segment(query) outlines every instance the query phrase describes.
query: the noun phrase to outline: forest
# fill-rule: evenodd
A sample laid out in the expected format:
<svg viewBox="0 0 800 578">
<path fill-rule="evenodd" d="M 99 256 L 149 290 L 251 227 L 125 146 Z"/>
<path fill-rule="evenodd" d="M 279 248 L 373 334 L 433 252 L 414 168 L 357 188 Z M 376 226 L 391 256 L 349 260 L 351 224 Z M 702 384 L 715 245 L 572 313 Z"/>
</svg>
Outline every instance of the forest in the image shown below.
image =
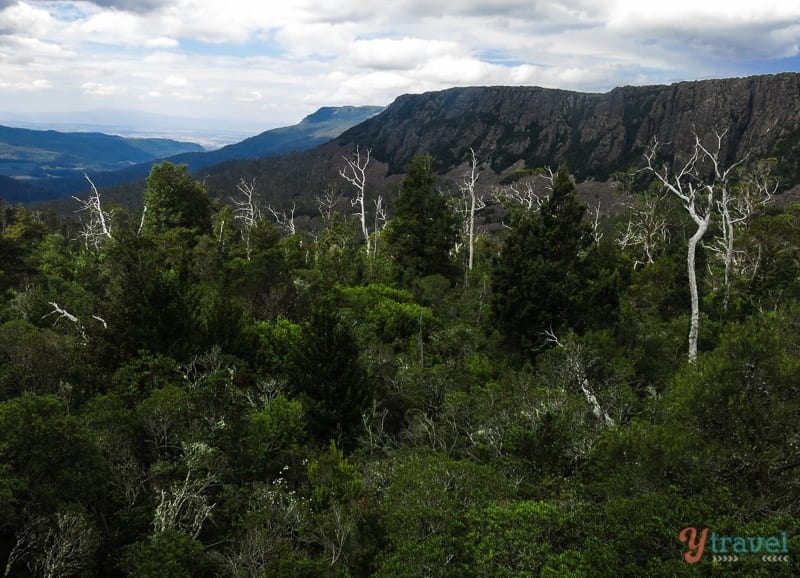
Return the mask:
<svg viewBox="0 0 800 578">
<path fill-rule="evenodd" d="M 96 187 L 67 216 L 4 202 L 0 218 L 0 566 L 4 576 L 265 577 L 443 577 L 798 576 L 800 568 L 800 205 L 782 202 L 775 159 L 746 159 L 727 167 L 717 161 L 724 135 L 702 135 L 691 154 L 672 167 L 661 164 L 656 142 L 633 170 L 615 176 L 627 203 L 613 214 L 601 214 L 580 201 L 568 167 L 520 172 L 493 191 L 481 186 L 481 162 L 473 154 L 461 182 L 441 182 L 428 155 L 413 158 L 393 199 L 377 197 L 367 179 L 368 148 L 341 160 L 341 180 L 316 196 L 320 212 L 312 227 L 296 227 L 292 208 L 263 205 L 261 185 L 244 180 L 223 199 L 213 199 L 184 166 L 162 162 L 150 171 L 139 212 L 104 202 Z"/>
</svg>

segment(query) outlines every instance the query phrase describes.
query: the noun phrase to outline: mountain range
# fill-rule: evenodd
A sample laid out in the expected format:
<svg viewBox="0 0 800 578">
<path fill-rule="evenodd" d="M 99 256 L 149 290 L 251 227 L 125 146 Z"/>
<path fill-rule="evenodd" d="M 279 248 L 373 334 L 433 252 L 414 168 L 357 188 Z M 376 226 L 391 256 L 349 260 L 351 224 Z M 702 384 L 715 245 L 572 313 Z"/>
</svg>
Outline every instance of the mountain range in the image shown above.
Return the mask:
<svg viewBox="0 0 800 578">
<path fill-rule="evenodd" d="M 357 147 L 371 150 L 370 181 L 375 191 L 392 191 L 409 161 L 417 154 L 433 154 L 437 172 L 446 177 L 458 179 L 472 148 L 483 163 L 482 183 L 500 182 L 521 170 L 566 163 L 579 181 L 604 181 L 616 172 L 643 166 L 643 153 L 655 137 L 662 145 L 661 160 L 670 165 L 682 161 L 692 150 L 695 132 L 705 139 L 724 133 L 719 160 L 726 165 L 743 158 L 756 159 L 774 156 L 784 189 L 800 183 L 800 73 L 784 73 L 749 77 L 682 82 L 670 85 L 620 87 L 606 93 L 584 93 L 534 87 L 468 87 L 401 96 L 382 111 L 376 107 L 322 109 L 291 129 L 276 129 L 214 152 L 180 154 L 169 159 L 187 163 L 204 181 L 213 197 L 228 198 L 240 179 L 256 179 L 267 199 L 301 199 L 324 191 L 334 183 L 343 188 L 345 184 L 338 175 L 346 157 Z M 98 175 L 96 182 L 106 188 L 145 177 L 145 165 Z M 351 124 L 333 139 L 336 129 L 322 130 L 327 123 L 344 118 Z"/>
<path fill-rule="evenodd" d="M 77 171 L 105 171 L 117 169 L 157 158 L 170 156 L 182 153 L 203 151 L 202 147 L 196 144 L 158 138 L 129 138 L 93 132 L 60 132 L 52 130 L 43 131 L 12 127 L 0 126 L 0 175 L 34 178 L 53 178 L 72 174 Z"/>
<path fill-rule="evenodd" d="M 236 159 L 250 159 L 309 149 L 334 138 L 347 129 L 380 112 L 382 107 L 371 106 L 323 107 L 296 125 L 266 131 L 237 143 L 207 152 L 200 145 L 164 139 L 126 138 L 99 133 L 42 131 L 14 128 L 0 127 L 0 177 L 24 177 L 20 179 L 0 179 L 0 196 L 12 201 L 49 200 L 78 193 L 86 188 L 83 172 L 89 173 L 97 186 L 110 187 L 146 178 L 155 162 L 166 160 L 179 164 L 186 164 L 194 172 L 213 165 Z"/>
<path fill-rule="evenodd" d="M 433 154 L 437 173 L 458 181 L 472 149 L 485 165 L 480 182 L 497 184 L 520 170 L 566 163 L 579 181 L 604 181 L 616 172 L 643 166 L 643 153 L 655 138 L 662 144 L 660 160 L 671 165 L 686 159 L 693 147 L 695 132 L 706 140 L 724 132 L 720 161 L 725 165 L 746 157 L 752 160 L 770 157 L 778 159 L 777 171 L 785 190 L 800 182 L 800 73 L 786 73 L 739 78 L 695 81 L 664 85 L 619 87 L 607 93 L 584 93 L 534 87 L 469 87 L 400 96 L 381 113 L 346 131 L 334 141 L 302 154 L 228 163 L 207 169 L 203 178 L 213 192 L 231 191 L 240 178 L 255 179 L 267 189 L 267 198 L 292 197 L 297 199 L 311 191 L 323 191 L 333 182 L 344 185 L 338 175 L 344 159 L 357 147 L 372 150 L 372 188 L 390 192 L 412 158 L 419 154 Z"/>
</svg>

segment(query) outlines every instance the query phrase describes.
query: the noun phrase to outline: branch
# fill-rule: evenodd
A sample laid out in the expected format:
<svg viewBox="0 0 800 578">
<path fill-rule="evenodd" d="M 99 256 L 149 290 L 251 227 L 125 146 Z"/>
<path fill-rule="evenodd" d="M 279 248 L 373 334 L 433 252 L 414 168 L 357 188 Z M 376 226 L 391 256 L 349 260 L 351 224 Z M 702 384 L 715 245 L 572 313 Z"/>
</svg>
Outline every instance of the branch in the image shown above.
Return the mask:
<svg viewBox="0 0 800 578">
<path fill-rule="evenodd" d="M 276 222 L 283 231 L 289 235 L 295 234 L 296 230 L 294 222 L 294 214 L 296 207 L 296 203 L 293 201 L 291 210 L 287 213 L 285 210 L 280 212 L 277 211 L 270 206 L 272 205 L 267 205 L 267 209 L 272 215 Z"/>
</svg>

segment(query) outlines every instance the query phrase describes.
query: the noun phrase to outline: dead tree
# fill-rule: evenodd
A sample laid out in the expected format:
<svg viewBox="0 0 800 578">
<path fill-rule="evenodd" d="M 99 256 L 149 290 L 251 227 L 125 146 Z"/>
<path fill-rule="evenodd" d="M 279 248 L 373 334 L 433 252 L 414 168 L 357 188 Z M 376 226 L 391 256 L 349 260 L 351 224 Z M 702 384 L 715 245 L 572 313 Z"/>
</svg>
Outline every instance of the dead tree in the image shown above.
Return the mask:
<svg viewBox="0 0 800 578">
<path fill-rule="evenodd" d="M 373 229 L 376 234 L 376 237 L 373 244 L 373 257 L 377 257 L 378 251 L 378 238 L 377 234 L 381 231 L 386 224 L 388 219 L 386 209 L 383 204 L 383 197 L 380 194 L 373 202 L 375 206 L 374 217 L 374 224 Z"/>
<path fill-rule="evenodd" d="M 518 207 L 527 212 L 538 212 L 551 193 L 555 175 L 548 166 L 543 173 L 534 175 L 502 188 L 497 189 L 494 193 L 494 200 L 506 206 Z"/>
<path fill-rule="evenodd" d="M 646 193 L 642 197 L 624 204 L 628 211 L 628 221 L 626 231 L 617 237 L 617 242 L 623 250 L 631 248 L 637 251 L 634 262 L 634 269 L 641 265 L 652 264 L 657 254 L 669 238 L 669 233 L 667 220 L 660 208 L 660 204 L 665 197 Z"/>
<path fill-rule="evenodd" d="M 47 302 L 54 309 L 49 313 L 46 314 L 41 318 L 44 319 L 52 315 L 56 315 L 56 317 L 52 327 L 54 327 L 63 319 L 64 319 L 72 323 L 78 331 L 84 343 L 88 342 L 88 337 L 85 328 L 80 319 L 63 308 L 57 302 Z M 91 315 L 91 317 L 103 325 L 103 329 L 107 329 L 107 324 L 104 319 L 96 315 Z"/>
<path fill-rule="evenodd" d="M 697 247 L 708 229 L 714 207 L 714 202 L 719 190 L 724 188 L 729 172 L 733 167 L 720 172 L 718 160 L 719 146 L 712 152 L 703 145 L 699 136 L 694 133 L 695 143 L 690 157 L 677 172 L 671 172 L 665 164 L 658 169 L 654 163 L 661 146 L 656 138 L 645 154 L 646 170 L 652 173 L 667 191 L 678 198 L 697 227 L 688 242 L 687 255 L 687 266 L 691 304 L 688 356 L 690 363 L 696 362 L 700 316 L 696 269 L 696 253 Z M 710 179 L 705 179 L 700 165 L 706 160 L 711 161 L 715 169 L 715 176 Z"/>
<path fill-rule="evenodd" d="M 604 427 L 615 427 L 615 420 L 601 406 L 597 397 L 593 391 L 586 372 L 587 364 L 583 346 L 579 343 L 573 343 L 563 344 L 551 329 L 543 333 L 546 340 L 565 352 L 565 367 L 569 380 L 577 384 L 586 401 L 592 408 L 592 413 Z"/>
<path fill-rule="evenodd" d="M 319 212 L 322 218 L 326 223 L 330 224 L 332 220 L 337 206 L 341 198 L 341 194 L 337 193 L 333 188 L 329 188 L 323 195 L 317 195 L 315 198 Z"/>
<path fill-rule="evenodd" d="M 734 186 L 729 186 L 726 177 L 720 190 L 720 196 L 716 203 L 721 219 L 721 236 L 708 248 L 720 255 L 724 264 L 724 279 L 725 291 L 724 304 L 726 308 L 730 292 L 731 274 L 737 263 L 735 247 L 735 233 L 736 229 L 747 224 L 755 214 L 768 203 L 777 190 L 778 182 L 771 177 L 768 164 L 763 163 L 743 175 L 740 181 Z M 716 154 L 706 153 L 712 156 L 712 161 L 717 179 L 727 175 L 736 164 L 724 171 L 720 169 Z M 721 140 L 725 133 L 716 135 L 718 140 L 717 151 Z"/>
<path fill-rule="evenodd" d="M 206 520 L 208 519 L 216 504 L 209 504 L 207 492 L 218 481 L 215 473 L 208 468 L 208 462 L 213 450 L 204 443 L 183 444 L 184 453 L 183 460 L 186 471 L 184 478 L 175 481 L 157 492 L 157 504 L 153 522 L 154 532 L 158 533 L 168 530 L 180 532 L 194 539 L 198 537 Z"/>
<path fill-rule="evenodd" d="M 459 188 L 463 204 L 459 211 L 463 214 L 462 227 L 462 234 L 466 239 L 468 250 L 468 259 L 467 268 L 469 272 L 473 269 L 474 261 L 475 219 L 475 214 L 486 206 L 485 200 L 479 196 L 476 190 L 476 184 L 480 174 L 478 167 L 478 161 L 474 149 L 470 148 L 471 157 L 469 170 L 465 174 Z"/>
<path fill-rule="evenodd" d="M 283 232 L 288 235 L 293 235 L 296 233 L 296 229 L 294 221 L 294 215 L 296 208 L 296 203 L 293 201 L 291 210 L 283 210 L 279 212 L 270 205 L 267 205 L 267 209 L 274 218 L 276 223 Z"/>
<path fill-rule="evenodd" d="M 242 178 L 237 186 L 238 196 L 232 199 L 235 206 L 234 214 L 234 218 L 241 223 L 242 227 L 241 233 L 245 246 L 247 260 L 250 261 L 251 253 L 250 239 L 252 231 L 261 219 L 261 212 L 257 202 L 255 187 L 255 178 L 249 182 Z"/>
<path fill-rule="evenodd" d="M 9 577 L 14 562 L 24 559 L 30 572 L 34 575 L 49 578 L 64 578 L 78 574 L 85 568 L 98 545 L 97 533 L 84 513 L 72 511 L 58 512 L 54 519 L 50 520 L 40 517 L 29 519 L 18 535 L 7 562 L 4 575 Z"/>
<path fill-rule="evenodd" d="M 367 149 L 363 158 L 358 145 L 351 158 L 343 157 L 348 167 L 339 170 L 340 176 L 352 184 L 355 189 L 355 195 L 351 200 L 351 205 L 358 208 L 356 214 L 358 216 L 362 231 L 366 244 L 366 249 L 367 255 L 371 255 L 371 244 L 370 235 L 367 218 L 366 203 L 366 169 L 370 161 L 371 149 Z"/>
<path fill-rule="evenodd" d="M 82 205 L 75 212 L 83 212 L 87 213 L 88 217 L 86 221 L 82 220 L 83 228 L 81 232 L 81 236 L 84 240 L 87 250 L 91 245 L 96 251 L 106 239 L 112 239 L 110 220 L 113 215 L 113 211 L 106 211 L 102 208 L 100 195 L 95 185 L 86 173 L 83 173 L 91 188 L 91 192 L 88 198 L 84 200 L 76 196 L 71 197 Z"/>
</svg>

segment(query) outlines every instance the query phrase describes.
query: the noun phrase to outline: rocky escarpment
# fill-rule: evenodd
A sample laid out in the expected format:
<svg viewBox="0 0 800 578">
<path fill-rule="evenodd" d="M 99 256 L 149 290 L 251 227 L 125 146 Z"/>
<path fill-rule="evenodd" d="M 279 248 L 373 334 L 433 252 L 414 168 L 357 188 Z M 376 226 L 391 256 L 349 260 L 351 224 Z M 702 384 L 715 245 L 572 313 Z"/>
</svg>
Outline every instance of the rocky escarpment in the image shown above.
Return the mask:
<svg viewBox="0 0 800 578">
<path fill-rule="evenodd" d="M 796 183 L 800 175 L 800 74 L 789 73 L 742 78 L 685 82 L 666 86 L 622 87 L 603 94 L 585 93 L 529 87 L 480 87 L 458 88 L 416 95 L 402 95 L 382 113 L 344 133 L 337 142 L 346 146 L 358 145 L 372 147 L 375 158 L 387 163 L 391 172 L 401 172 L 415 154 L 433 153 L 442 173 L 462 163 L 472 147 L 482 159 L 489 159 L 495 171 L 501 172 L 521 163 L 528 167 L 555 165 L 565 160 L 578 178 L 605 178 L 612 172 L 641 164 L 644 148 L 656 137 L 664 144 L 663 152 L 667 160 L 681 160 L 693 146 L 693 130 L 708 138 L 716 131 L 728 130 L 720 156 L 725 163 L 739 158 L 778 157 L 781 161 L 781 172 Z"/>
</svg>

